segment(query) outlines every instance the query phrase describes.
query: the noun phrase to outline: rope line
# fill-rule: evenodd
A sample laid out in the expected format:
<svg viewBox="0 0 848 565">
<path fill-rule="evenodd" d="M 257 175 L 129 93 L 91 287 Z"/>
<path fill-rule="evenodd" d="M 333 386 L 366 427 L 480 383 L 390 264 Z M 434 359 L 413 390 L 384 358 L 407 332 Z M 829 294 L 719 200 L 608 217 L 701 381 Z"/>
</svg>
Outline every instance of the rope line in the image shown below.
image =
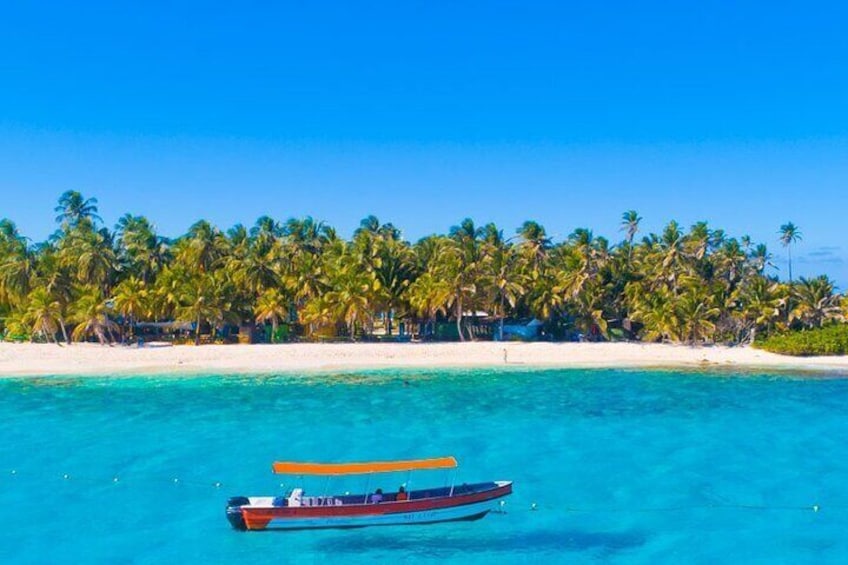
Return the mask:
<svg viewBox="0 0 848 565">
<path fill-rule="evenodd" d="M 848 505 L 827 505 L 823 506 L 819 504 L 795 505 L 771 505 L 749 504 L 728 502 L 716 504 L 702 504 L 650 507 L 575 507 L 571 506 L 559 507 L 544 505 L 540 506 L 535 503 L 517 509 L 509 508 L 509 504 L 503 505 L 494 513 L 535 512 L 545 513 L 554 512 L 571 513 L 575 514 L 580 513 L 588 514 L 593 513 L 631 513 L 635 512 L 646 513 L 680 512 L 698 510 L 733 510 L 810 512 L 817 513 L 824 510 L 848 510 Z"/>
<path fill-rule="evenodd" d="M 124 476 L 117 474 L 113 475 L 109 478 L 84 475 L 69 473 L 58 473 L 49 475 L 48 478 L 64 482 L 79 482 L 94 485 L 99 485 L 111 483 L 116 485 L 121 484 L 147 482 L 160 482 L 170 483 L 176 486 L 185 486 L 211 488 L 219 489 L 225 485 L 220 481 L 203 481 L 192 478 L 186 478 L 174 475 L 170 476 L 163 476 L 141 475 L 133 473 Z M 12 469 L 4 478 L 14 480 L 22 476 L 18 470 Z"/>
<path fill-rule="evenodd" d="M 798 512 L 843 511 L 848 510 L 848 505 L 821 505 L 817 503 L 802 505 L 775 505 L 738 503 L 731 501 L 716 503 L 668 506 L 623 507 L 619 506 L 597 507 L 554 506 L 547 504 L 540 505 L 534 502 L 518 504 L 514 498 L 509 501 L 501 501 L 493 513 L 498 514 L 506 514 L 525 511 L 544 513 L 557 512 L 569 514 L 610 513 L 638 512 L 646 513 L 678 512 L 700 510 L 787 511 Z M 158 476 L 131 474 L 124 476 L 116 474 L 108 478 L 83 475 L 68 472 L 49 475 L 49 479 L 64 482 L 80 482 L 93 485 L 101 485 L 111 483 L 115 485 L 136 484 L 142 482 L 152 482 L 169 483 L 177 487 L 189 487 L 221 490 L 227 483 L 220 481 L 207 481 L 177 476 Z M 18 480 L 22 475 L 18 470 L 12 469 L 7 472 L 0 474 L 0 478 L 11 481 Z"/>
</svg>

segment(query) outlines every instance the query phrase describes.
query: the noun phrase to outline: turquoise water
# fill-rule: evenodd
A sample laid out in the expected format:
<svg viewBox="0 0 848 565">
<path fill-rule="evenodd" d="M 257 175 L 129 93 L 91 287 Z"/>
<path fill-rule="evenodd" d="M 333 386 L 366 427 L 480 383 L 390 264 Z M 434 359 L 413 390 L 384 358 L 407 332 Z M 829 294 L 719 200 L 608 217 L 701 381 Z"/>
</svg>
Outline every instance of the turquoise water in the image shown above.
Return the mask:
<svg viewBox="0 0 848 565">
<path fill-rule="evenodd" d="M 848 562 L 848 379 L 660 372 L 551 370 L 547 371 L 389 371 L 312 376 L 88 379 L 52 378 L 0 381 L 0 482 L 5 518 L 0 534 L 0 562 L 85 562 L 125 563 L 278 561 L 287 562 L 358 562 L 410 560 L 425 562 L 657 562 Z M 276 494 L 287 479 L 269 473 L 275 458 L 337 461 L 441 456 L 448 453 L 460 459 L 458 481 L 515 480 L 515 494 L 507 500 L 506 511 L 472 523 L 293 533 L 232 531 L 224 516 L 224 503 L 231 494 Z M 442 470 L 413 475 L 413 485 L 442 484 L 448 479 Z M 384 476 L 382 488 L 394 488 L 407 477 Z M 365 477 L 331 490 L 362 490 Z M 309 492 L 324 491 L 322 483 L 306 485 Z"/>
</svg>

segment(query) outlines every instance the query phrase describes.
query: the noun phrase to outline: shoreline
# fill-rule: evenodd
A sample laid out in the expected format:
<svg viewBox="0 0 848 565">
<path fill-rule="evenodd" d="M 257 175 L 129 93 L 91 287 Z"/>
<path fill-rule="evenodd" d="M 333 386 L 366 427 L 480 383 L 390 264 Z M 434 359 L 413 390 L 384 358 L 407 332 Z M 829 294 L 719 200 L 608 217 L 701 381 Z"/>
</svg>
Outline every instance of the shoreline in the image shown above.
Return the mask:
<svg viewBox="0 0 848 565">
<path fill-rule="evenodd" d="M 186 376 L 214 373 L 237 375 L 285 373 L 421 368 L 610 369 L 680 369 L 702 371 L 768 371 L 848 375 L 848 356 L 818 357 L 794 357 L 778 355 L 749 347 L 706 346 L 702 347 L 662 344 L 630 343 L 467 342 L 463 343 L 388 343 L 215 345 L 158 347 L 104 346 L 86 343 L 73 345 L 0 343 L 0 377 L 85 376 L 181 375 Z"/>
</svg>

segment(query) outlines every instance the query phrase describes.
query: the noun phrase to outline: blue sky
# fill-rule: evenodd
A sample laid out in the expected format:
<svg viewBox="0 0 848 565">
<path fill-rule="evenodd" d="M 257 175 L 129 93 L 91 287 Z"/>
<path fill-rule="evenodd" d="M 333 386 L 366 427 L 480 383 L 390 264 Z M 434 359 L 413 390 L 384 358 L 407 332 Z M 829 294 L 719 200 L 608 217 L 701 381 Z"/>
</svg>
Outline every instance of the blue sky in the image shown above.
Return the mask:
<svg viewBox="0 0 848 565">
<path fill-rule="evenodd" d="M 179 235 L 201 216 L 225 227 L 267 214 L 283 219 L 308 214 L 330 222 L 345 236 L 370 212 L 401 227 L 409 239 L 444 231 L 464 217 L 497 222 L 509 234 L 525 219 L 537 219 L 559 238 L 584 225 L 615 241 L 621 212 L 634 207 L 644 218 L 645 231 L 657 231 L 672 217 L 687 225 L 699 220 L 768 243 L 778 258 L 784 257 L 775 232 L 790 219 L 804 231 L 795 270 L 803 276 L 825 272 L 848 288 L 848 251 L 843 220 L 848 204 L 848 10 L 838 2 L 602 2 L 428 2 L 166 3 L 153 1 L 126 8 L 107 2 L 4 6 L 0 26 L 0 215 L 15 220 L 23 232 L 38 241 L 52 231 L 53 205 L 63 190 L 74 189 L 99 198 L 102 217 L 110 224 L 126 211 L 148 215 L 166 235 Z"/>
</svg>

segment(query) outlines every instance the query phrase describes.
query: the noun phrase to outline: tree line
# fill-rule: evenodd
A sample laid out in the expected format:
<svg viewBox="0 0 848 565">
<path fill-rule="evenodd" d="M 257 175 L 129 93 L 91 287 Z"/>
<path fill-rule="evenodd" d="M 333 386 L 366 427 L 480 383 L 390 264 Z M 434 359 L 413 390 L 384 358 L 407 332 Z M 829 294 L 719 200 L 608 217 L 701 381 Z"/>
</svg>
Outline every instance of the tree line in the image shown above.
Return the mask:
<svg viewBox="0 0 848 565">
<path fill-rule="evenodd" d="M 671 220 L 660 233 L 641 234 L 641 217 L 633 210 L 622 214 L 621 240 L 615 244 L 585 228 L 575 229 L 564 241 L 554 242 L 541 224 L 528 220 L 508 236 L 494 224 L 477 225 L 467 217 L 445 234 L 427 236 L 412 244 L 404 240 L 398 227 L 367 216 L 349 240 L 340 237 L 333 228 L 308 216 L 281 222 L 263 215 L 251 228 L 239 224 L 225 231 L 201 219 L 175 240 L 161 236 L 147 217 L 126 214 L 109 230 L 98 215 L 97 200 L 70 190 L 62 195 L 56 207 L 58 230 L 45 242 L 35 244 L 20 234 L 12 220 L 0 220 L 0 316 L 6 336 L 68 342 L 95 339 L 104 344 L 130 336 L 137 321 L 174 320 L 193 324 L 196 339 L 226 325 L 269 324 L 275 336 L 278 323 L 294 321 L 304 338 L 330 333 L 356 339 L 379 331 L 392 336 L 399 320 L 413 325 L 426 337 L 437 324 L 451 323 L 459 340 L 474 339 L 474 313 L 483 311 L 495 319 L 539 319 L 549 336 L 561 338 L 579 333 L 589 339 L 621 338 L 688 343 L 745 343 L 760 335 L 821 326 L 845 319 L 846 304 L 827 276 L 783 282 L 767 272 L 773 265 L 768 247 L 745 236 L 736 239 L 702 221 L 686 229 Z M 789 251 L 802 235 L 796 225 L 782 225 L 779 240 Z"/>
</svg>

